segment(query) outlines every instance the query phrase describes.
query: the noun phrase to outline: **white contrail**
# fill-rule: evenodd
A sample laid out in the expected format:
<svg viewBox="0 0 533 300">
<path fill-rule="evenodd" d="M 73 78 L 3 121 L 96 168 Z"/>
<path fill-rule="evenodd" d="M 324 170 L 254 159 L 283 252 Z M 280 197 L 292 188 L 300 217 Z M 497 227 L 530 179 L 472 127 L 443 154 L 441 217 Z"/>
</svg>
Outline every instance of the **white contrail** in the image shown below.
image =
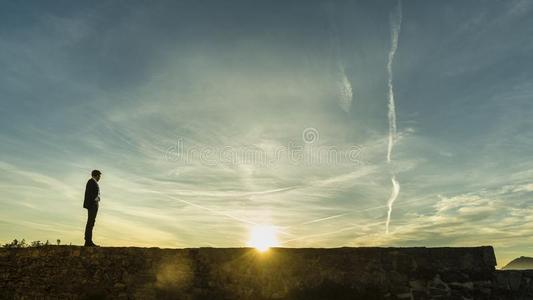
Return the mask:
<svg viewBox="0 0 533 300">
<path fill-rule="evenodd" d="M 322 233 L 314 234 L 306 236 L 301 236 L 296 238 L 285 240 L 280 242 L 281 245 L 286 244 L 290 242 L 297 241 L 305 240 L 311 238 L 319 237 L 323 236 L 332 235 L 357 228 L 368 227 L 377 225 L 381 225 L 385 222 L 381 221 L 380 222 L 367 224 L 369 223 L 361 224 L 351 224 L 350 226 L 338 229 L 334 231 Z"/>
<path fill-rule="evenodd" d="M 201 209 L 206 210 L 214 214 L 220 215 L 234 220 L 245 224 L 254 225 L 258 225 L 260 224 L 245 219 L 243 218 L 237 217 L 231 214 L 226 213 L 222 211 L 220 211 L 188 201 L 175 197 L 169 195 L 161 192 L 156 191 L 152 191 L 152 193 L 156 193 L 164 196 L 172 200 L 179 201 L 191 206 Z M 277 229 L 276 230 L 276 231 L 285 235 L 293 236 L 292 235 L 292 234 L 288 232 Z"/>
<path fill-rule="evenodd" d="M 397 127 L 396 126 L 396 117 L 394 96 L 393 89 L 393 74 L 392 67 L 395 54 L 398 47 L 398 41 L 401 28 L 402 18 L 402 12 L 401 1 L 399 1 L 395 12 L 391 16 L 391 47 L 388 56 L 387 68 L 388 76 L 388 109 L 389 131 L 389 136 L 387 158 L 387 162 L 391 163 L 391 157 L 394 141 L 395 143 Z"/>
<path fill-rule="evenodd" d="M 355 214 L 358 213 L 371 211 L 376 210 L 381 210 L 384 208 L 388 208 L 389 206 L 387 203 L 386 205 L 382 205 L 370 207 L 365 208 L 357 210 L 351 210 L 344 213 L 321 218 L 320 219 L 316 219 L 302 223 L 300 223 L 288 226 L 282 226 L 282 228 L 287 229 L 288 229 L 300 226 L 328 220 L 342 217 Z M 399 205 L 401 206 L 406 206 L 415 203 L 420 203 L 420 199 L 411 199 L 413 200 L 404 201 Z M 398 187 L 399 189 L 399 185 L 398 183 Z"/>
<path fill-rule="evenodd" d="M 349 112 L 350 110 L 353 98 L 353 93 L 352 86 L 345 72 L 344 68 L 341 63 L 339 63 L 340 67 L 339 67 L 341 75 L 341 82 L 339 82 L 340 97 L 339 102 L 340 107 L 346 112 Z"/>
<path fill-rule="evenodd" d="M 388 110 L 389 132 L 387 159 L 387 163 L 391 164 L 391 157 L 394 143 L 395 143 L 397 133 L 396 118 L 393 84 L 393 74 L 392 67 L 395 55 L 398 47 L 398 43 L 402 20 L 402 11 L 401 0 L 399 0 L 395 11 L 391 15 L 391 47 L 388 56 L 387 68 L 388 78 Z M 400 185 L 393 174 L 391 179 L 392 183 L 392 191 L 388 203 L 388 209 L 386 225 L 386 234 L 389 234 L 389 227 L 393 204 L 400 192 Z"/>
<path fill-rule="evenodd" d="M 398 196 L 400 191 L 400 187 L 399 182 L 395 179 L 394 175 L 391 180 L 392 182 L 393 188 L 390 196 L 388 202 L 388 211 L 386 225 L 386 231 L 387 235 L 389 233 L 389 229 L 390 219 L 392 211 L 392 207 L 394 202 Z"/>
<path fill-rule="evenodd" d="M 336 61 L 337 65 L 337 69 L 338 75 L 341 79 L 337 82 L 339 93 L 338 104 L 345 112 L 349 112 L 352 104 L 353 96 L 352 84 L 351 83 L 347 76 L 344 65 L 342 61 L 340 41 L 337 28 L 334 21 L 333 17 L 330 16 L 330 28 L 331 46 L 333 50 L 333 56 Z"/>
<path fill-rule="evenodd" d="M 345 214 L 341 214 L 325 217 L 309 221 L 299 224 L 300 225 L 306 225 L 310 224 L 324 221 L 332 219 L 341 217 L 346 215 L 348 213 L 343 213 Z"/>
</svg>

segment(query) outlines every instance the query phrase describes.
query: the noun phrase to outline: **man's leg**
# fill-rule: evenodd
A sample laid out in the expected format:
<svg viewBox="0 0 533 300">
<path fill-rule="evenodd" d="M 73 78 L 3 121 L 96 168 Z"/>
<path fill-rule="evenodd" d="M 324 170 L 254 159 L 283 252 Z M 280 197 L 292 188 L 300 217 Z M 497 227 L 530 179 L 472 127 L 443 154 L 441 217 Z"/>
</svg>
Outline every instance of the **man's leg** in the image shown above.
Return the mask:
<svg viewBox="0 0 533 300">
<path fill-rule="evenodd" d="M 85 230 L 85 244 L 92 244 L 92 233 L 95 222 L 95 220 L 97 213 L 98 209 L 98 205 L 96 205 L 88 209 L 88 217 Z"/>
</svg>

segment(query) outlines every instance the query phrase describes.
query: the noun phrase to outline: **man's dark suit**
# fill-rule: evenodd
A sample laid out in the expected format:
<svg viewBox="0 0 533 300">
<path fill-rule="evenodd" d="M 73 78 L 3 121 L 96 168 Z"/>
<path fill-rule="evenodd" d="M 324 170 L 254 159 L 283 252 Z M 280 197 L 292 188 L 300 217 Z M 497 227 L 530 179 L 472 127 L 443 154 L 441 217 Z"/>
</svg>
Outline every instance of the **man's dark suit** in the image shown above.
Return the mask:
<svg viewBox="0 0 533 300">
<path fill-rule="evenodd" d="M 92 178 L 87 181 L 84 200 L 83 207 L 88 210 L 88 217 L 86 226 L 85 231 L 85 239 L 86 243 L 92 243 L 92 232 L 94 225 L 98 209 L 98 202 L 94 200 L 99 196 L 99 187 L 96 181 Z"/>
</svg>

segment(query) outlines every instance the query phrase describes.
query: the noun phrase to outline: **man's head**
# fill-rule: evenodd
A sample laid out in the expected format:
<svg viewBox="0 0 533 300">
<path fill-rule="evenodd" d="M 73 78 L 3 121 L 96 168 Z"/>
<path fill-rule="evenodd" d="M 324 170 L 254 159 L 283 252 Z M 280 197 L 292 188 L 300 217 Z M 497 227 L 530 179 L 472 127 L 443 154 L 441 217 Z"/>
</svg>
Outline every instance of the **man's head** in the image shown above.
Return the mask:
<svg viewBox="0 0 533 300">
<path fill-rule="evenodd" d="M 91 172 L 91 176 L 97 181 L 99 181 L 102 173 L 98 170 L 94 170 Z"/>
</svg>

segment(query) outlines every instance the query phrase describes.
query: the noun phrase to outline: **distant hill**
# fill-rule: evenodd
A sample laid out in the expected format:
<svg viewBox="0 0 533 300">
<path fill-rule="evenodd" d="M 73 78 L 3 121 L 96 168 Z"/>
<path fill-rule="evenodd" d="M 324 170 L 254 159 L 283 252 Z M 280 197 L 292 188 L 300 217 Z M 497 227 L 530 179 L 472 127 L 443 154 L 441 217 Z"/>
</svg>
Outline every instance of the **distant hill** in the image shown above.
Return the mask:
<svg viewBox="0 0 533 300">
<path fill-rule="evenodd" d="M 533 269 L 533 258 L 531 257 L 526 257 L 522 256 L 522 257 L 517 258 L 512 261 L 502 268 L 504 270 L 520 270 Z"/>
</svg>

